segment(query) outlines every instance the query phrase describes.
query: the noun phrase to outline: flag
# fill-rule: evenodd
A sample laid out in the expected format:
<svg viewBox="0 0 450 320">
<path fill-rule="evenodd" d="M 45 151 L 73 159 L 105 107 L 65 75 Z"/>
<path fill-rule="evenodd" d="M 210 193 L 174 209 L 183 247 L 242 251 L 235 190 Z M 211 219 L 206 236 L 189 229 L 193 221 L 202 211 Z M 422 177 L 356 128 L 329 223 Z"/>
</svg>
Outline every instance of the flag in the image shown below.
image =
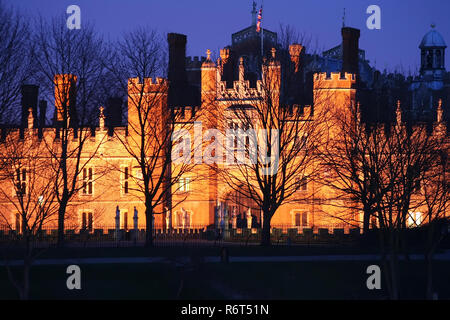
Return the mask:
<svg viewBox="0 0 450 320">
<path fill-rule="evenodd" d="M 262 13 L 262 5 L 259 11 L 257 25 L 257 29 L 255 30 L 259 33 L 261 30 Z"/>
</svg>

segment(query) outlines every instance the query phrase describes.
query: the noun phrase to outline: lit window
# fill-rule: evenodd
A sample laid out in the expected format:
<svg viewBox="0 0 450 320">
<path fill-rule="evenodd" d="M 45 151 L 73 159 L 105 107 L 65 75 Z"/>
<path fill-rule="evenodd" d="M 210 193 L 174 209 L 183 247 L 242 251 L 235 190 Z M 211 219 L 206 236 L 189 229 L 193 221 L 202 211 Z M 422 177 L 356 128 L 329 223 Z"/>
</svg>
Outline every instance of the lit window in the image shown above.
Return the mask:
<svg viewBox="0 0 450 320">
<path fill-rule="evenodd" d="M 129 168 L 127 167 L 123 167 L 122 170 L 122 194 L 128 194 L 129 192 Z"/>
<path fill-rule="evenodd" d="M 26 169 L 17 169 L 16 172 L 15 176 L 16 194 L 18 196 L 22 196 L 26 195 L 27 187 L 27 173 Z"/>
<path fill-rule="evenodd" d="M 294 150 L 296 151 L 305 150 L 307 146 L 307 138 L 308 138 L 307 134 L 305 134 L 301 136 L 296 136 L 294 143 Z"/>
<path fill-rule="evenodd" d="M 179 183 L 179 191 L 182 192 L 189 192 L 190 190 L 190 178 L 180 178 Z"/>
<path fill-rule="evenodd" d="M 93 230 L 93 213 L 90 211 L 82 211 L 81 216 L 81 230 L 84 231 L 92 232 Z"/>
<path fill-rule="evenodd" d="M 91 168 L 84 168 L 83 171 L 83 187 L 82 189 L 83 195 L 92 195 L 93 193 L 93 169 Z"/>
<path fill-rule="evenodd" d="M 412 228 L 417 227 L 421 225 L 423 221 L 423 216 L 421 212 L 409 212 L 408 221 L 408 227 Z"/>
<path fill-rule="evenodd" d="M 307 191 L 308 189 L 308 178 L 305 176 L 301 178 L 296 178 L 296 183 L 298 192 L 299 191 Z"/>
<path fill-rule="evenodd" d="M 128 210 L 121 210 L 121 229 L 126 230 L 127 232 L 128 228 Z"/>
<path fill-rule="evenodd" d="M 141 168 L 137 167 L 135 168 L 134 169 L 134 178 L 138 179 L 139 180 L 143 180 L 143 176 Z"/>
<path fill-rule="evenodd" d="M 22 221 L 22 217 L 20 213 L 16 213 L 15 218 L 15 229 L 17 233 L 20 233 L 21 231 Z"/>
<path fill-rule="evenodd" d="M 295 214 L 295 226 L 298 227 L 308 227 L 308 213 L 306 212 L 298 212 L 296 213 Z"/>
</svg>

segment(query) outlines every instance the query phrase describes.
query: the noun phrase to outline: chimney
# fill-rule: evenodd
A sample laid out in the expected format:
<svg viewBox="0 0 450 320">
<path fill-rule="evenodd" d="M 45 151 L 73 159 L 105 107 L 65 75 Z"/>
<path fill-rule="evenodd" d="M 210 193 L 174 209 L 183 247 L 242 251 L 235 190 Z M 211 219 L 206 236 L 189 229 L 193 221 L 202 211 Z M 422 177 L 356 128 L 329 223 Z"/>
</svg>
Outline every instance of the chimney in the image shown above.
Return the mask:
<svg viewBox="0 0 450 320">
<path fill-rule="evenodd" d="M 30 106 L 28 113 L 27 124 L 27 128 L 30 129 L 34 129 L 35 119 L 33 115 L 33 110 Z"/>
<path fill-rule="evenodd" d="M 39 103 L 39 124 L 40 128 L 44 128 L 46 124 L 46 117 L 47 105 L 47 101 L 45 100 L 40 100 Z"/>
<path fill-rule="evenodd" d="M 77 123 L 76 106 L 76 88 L 77 76 L 70 74 L 58 74 L 54 76 L 55 94 L 55 121 L 60 122 L 64 121 L 64 109 L 67 113 L 66 118 L 70 127 L 74 127 Z"/>
<path fill-rule="evenodd" d="M 359 46 L 360 30 L 358 29 L 347 27 L 343 27 L 342 30 L 342 72 L 357 74 L 359 73 Z"/>
<path fill-rule="evenodd" d="M 21 102 L 22 109 L 21 118 L 21 127 L 24 128 L 28 127 L 28 123 L 29 111 L 30 107 L 32 110 L 32 115 L 34 119 L 33 123 L 33 127 L 37 127 L 37 106 L 39 86 L 33 85 L 22 85 L 21 90 L 22 97 Z"/>
<path fill-rule="evenodd" d="M 168 102 L 169 106 L 183 106 L 183 100 L 187 84 L 186 61 L 186 47 L 187 39 L 186 35 L 172 33 L 168 33 L 169 55 L 168 75 L 169 85 Z"/>
<path fill-rule="evenodd" d="M 106 125 L 109 127 L 114 127 L 121 126 L 122 124 L 122 106 L 123 102 L 121 98 L 116 97 L 112 97 L 107 100 L 106 119 Z"/>
<path fill-rule="evenodd" d="M 296 73 L 300 71 L 301 63 L 301 56 L 304 48 L 302 45 L 298 44 L 291 44 L 289 47 L 289 52 L 291 60 L 294 66 L 295 72 Z"/>
</svg>

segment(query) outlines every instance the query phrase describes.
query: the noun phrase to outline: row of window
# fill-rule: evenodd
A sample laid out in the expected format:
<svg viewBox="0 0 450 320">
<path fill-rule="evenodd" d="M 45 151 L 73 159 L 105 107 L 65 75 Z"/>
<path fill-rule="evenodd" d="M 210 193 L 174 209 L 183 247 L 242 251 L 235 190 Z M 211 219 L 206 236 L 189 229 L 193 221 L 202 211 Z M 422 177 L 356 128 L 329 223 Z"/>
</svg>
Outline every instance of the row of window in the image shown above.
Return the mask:
<svg viewBox="0 0 450 320">
<path fill-rule="evenodd" d="M 94 195 L 94 173 L 93 168 L 83 168 L 82 173 L 82 186 L 81 191 L 82 195 Z M 17 195 L 22 195 L 22 196 L 27 194 L 27 173 L 26 169 L 17 169 L 16 176 L 16 191 Z M 129 194 L 130 175 L 130 171 L 128 167 L 123 167 L 122 170 L 121 186 L 123 194 Z M 179 179 L 177 189 L 178 192 L 191 192 L 191 178 L 187 177 L 183 177 Z M 296 178 L 296 184 L 298 184 L 298 191 L 308 191 L 308 177 L 303 177 L 301 178 Z"/>
<path fill-rule="evenodd" d="M 93 232 L 94 228 L 94 215 L 92 211 L 88 210 L 82 210 L 79 214 L 79 226 L 81 231 Z M 186 212 L 176 211 L 174 215 L 173 222 L 173 226 L 176 228 L 189 228 L 192 224 L 192 213 Z M 120 213 L 120 222 L 119 220 L 120 229 L 127 230 L 134 227 L 132 217 L 128 215 L 128 210 L 121 210 Z M 22 222 L 22 217 L 18 212 L 15 216 L 14 226 L 16 231 L 21 232 Z"/>
</svg>

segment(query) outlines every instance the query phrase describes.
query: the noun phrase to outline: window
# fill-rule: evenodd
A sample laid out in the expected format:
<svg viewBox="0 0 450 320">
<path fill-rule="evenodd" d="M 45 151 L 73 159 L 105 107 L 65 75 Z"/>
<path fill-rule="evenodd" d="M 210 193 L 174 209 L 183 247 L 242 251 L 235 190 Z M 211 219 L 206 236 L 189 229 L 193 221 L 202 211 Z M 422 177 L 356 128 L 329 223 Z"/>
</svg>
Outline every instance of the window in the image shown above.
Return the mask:
<svg viewBox="0 0 450 320">
<path fill-rule="evenodd" d="M 93 215 L 92 211 L 82 211 L 81 216 L 81 230 L 84 231 L 92 232 L 93 230 Z"/>
<path fill-rule="evenodd" d="M 307 191 L 308 189 L 308 178 L 305 176 L 301 178 L 296 178 L 297 190 L 300 191 Z"/>
<path fill-rule="evenodd" d="M 125 195 L 129 193 L 129 168 L 127 167 L 123 167 L 122 170 L 122 194 Z"/>
<path fill-rule="evenodd" d="M 16 213 L 15 218 L 15 229 L 17 233 L 21 233 L 22 217 L 20 213 Z"/>
<path fill-rule="evenodd" d="M 420 180 L 417 180 L 414 184 L 414 193 L 419 194 L 421 193 L 422 189 L 422 185 Z"/>
<path fill-rule="evenodd" d="M 26 195 L 27 189 L 27 173 L 26 169 L 18 169 L 17 168 L 15 177 L 16 185 L 16 195 L 18 196 L 22 196 Z"/>
<path fill-rule="evenodd" d="M 424 221 L 423 214 L 420 212 L 409 212 L 408 217 L 408 227 L 410 227 L 411 228 L 420 226 L 423 222 Z"/>
<path fill-rule="evenodd" d="M 189 192 L 190 190 L 190 178 L 180 178 L 179 183 L 179 191 L 182 192 Z"/>
<path fill-rule="evenodd" d="M 134 178 L 135 178 L 139 180 L 143 180 L 143 176 L 141 168 L 137 167 L 135 167 L 134 170 Z"/>
<path fill-rule="evenodd" d="M 182 211 L 176 211 L 176 226 L 179 228 L 189 228 L 191 225 L 191 213 L 185 210 L 180 210 Z"/>
<path fill-rule="evenodd" d="M 92 195 L 93 193 L 93 169 L 91 168 L 84 168 L 83 171 L 83 187 L 82 189 L 83 195 Z"/>
<path fill-rule="evenodd" d="M 305 135 L 297 136 L 295 137 L 294 144 L 294 150 L 297 151 L 305 150 L 307 146 L 307 142 L 308 138 L 307 134 L 303 134 Z"/>
<path fill-rule="evenodd" d="M 308 227 L 308 213 L 306 212 L 298 212 L 296 213 L 295 214 L 295 226 L 298 227 Z"/>
<path fill-rule="evenodd" d="M 372 216 L 370 220 L 371 227 L 372 229 L 376 229 L 378 227 L 377 218 Z"/>
<path fill-rule="evenodd" d="M 121 229 L 126 230 L 127 232 L 128 228 L 128 210 L 121 210 Z"/>
</svg>

